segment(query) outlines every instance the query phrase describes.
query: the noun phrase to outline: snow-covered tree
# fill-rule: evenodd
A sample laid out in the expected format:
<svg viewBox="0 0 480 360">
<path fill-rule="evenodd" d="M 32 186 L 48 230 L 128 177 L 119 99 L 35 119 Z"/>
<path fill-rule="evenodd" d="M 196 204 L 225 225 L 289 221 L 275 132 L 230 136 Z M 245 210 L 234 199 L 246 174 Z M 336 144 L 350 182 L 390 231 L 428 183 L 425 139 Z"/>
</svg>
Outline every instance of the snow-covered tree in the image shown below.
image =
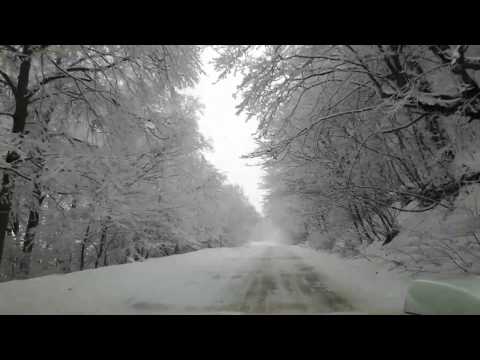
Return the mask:
<svg viewBox="0 0 480 360">
<path fill-rule="evenodd" d="M 478 77 L 479 63 L 477 46 L 459 45 L 273 45 L 269 46 L 233 46 L 218 47 L 217 68 L 225 74 L 236 70 L 243 74 L 238 109 L 259 120 L 257 135 L 259 148 L 249 156 L 262 158 L 269 175 L 265 185 L 271 190 L 270 207 L 278 210 L 278 203 L 297 204 L 288 213 L 297 218 L 301 228 L 315 227 L 324 231 L 343 223 L 345 229 L 354 232 L 361 241 L 389 243 L 399 234 L 397 218 L 399 212 L 423 212 L 439 207 L 450 209 L 461 190 L 480 180 L 480 167 L 465 159 L 475 155 L 478 142 L 475 138 L 479 130 L 480 111 Z"/>
<path fill-rule="evenodd" d="M 2 45 L 0 49 L 0 98 L 2 169 L 0 228 L 0 258 L 5 276 L 27 275 L 59 270 L 70 271 L 155 256 L 165 255 L 194 243 L 207 246 L 202 239 L 219 236 L 227 220 L 218 220 L 216 210 L 225 198 L 215 196 L 218 192 L 233 194 L 218 171 L 201 158 L 200 151 L 209 146 L 198 131 L 197 118 L 201 106 L 194 98 L 181 94 L 178 90 L 194 85 L 201 71 L 198 46 L 52 45 Z M 237 207 L 242 207 L 244 199 L 236 197 Z M 5 236 L 10 240 L 5 247 Z"/>
</svg>

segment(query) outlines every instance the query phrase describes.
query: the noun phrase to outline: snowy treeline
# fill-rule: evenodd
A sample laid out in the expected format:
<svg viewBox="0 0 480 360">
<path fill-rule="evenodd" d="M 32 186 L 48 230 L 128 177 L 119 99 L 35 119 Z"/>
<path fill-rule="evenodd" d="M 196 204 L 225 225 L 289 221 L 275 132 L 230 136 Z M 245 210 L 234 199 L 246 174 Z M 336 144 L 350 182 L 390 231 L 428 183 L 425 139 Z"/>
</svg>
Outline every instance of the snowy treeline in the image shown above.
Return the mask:
<svg viewBox="0 0 480 360">
<path fill-rule="evenodd" d="M 182 94 L 179 90 L 195 84 L 201 71 L 200 46 L 0 45 L 0 167 L 2 179 L 0 194 L 0 280 L 62 271 L 67 272 L 182 252 L 197 248 L 239 244 L 248 238 L 248 232 L 259 216 L 238 187 L 226 184 L 223 176 L 202 157 L 201 150 L 209 147 L 197 128 L 197 115 L 202 106 L 193 98 Z"/>
<path fill-rule="evenodd" d="M 480 259 L 478 188 L 480 180 L 479 136 L 480 130 L 480 47 L 465 45 L 270 45 L 266 46 L 218 46 L 217 69 L 226 74 L 237 70 L 244 76 L 239 91 L 240 99 L 239 110 L 260 120 L 257 135 L 259 150 L 248 156 L 262 159 L 266 171 L 265 186 L 269 192 L 266 203 L 266 213 L 298 242 L 308 242 L 317 247 L 352 254 L 369 247 L 393 250 L 404 239 L 409 246 L 396 248 L 394 263 L 421 271 L 424 265 L 441 266 L 447 263 L 466 272 L 479 271 Z M 450 228 L 461 221 L 470 224 L 454 234 L 438 230 L 444 220 L 444 228 Z M 421 229 L 412 222 L 420 216 L 425 226 Z M 386 251 L 383 256 L 392 256 Z"/>
</svg>

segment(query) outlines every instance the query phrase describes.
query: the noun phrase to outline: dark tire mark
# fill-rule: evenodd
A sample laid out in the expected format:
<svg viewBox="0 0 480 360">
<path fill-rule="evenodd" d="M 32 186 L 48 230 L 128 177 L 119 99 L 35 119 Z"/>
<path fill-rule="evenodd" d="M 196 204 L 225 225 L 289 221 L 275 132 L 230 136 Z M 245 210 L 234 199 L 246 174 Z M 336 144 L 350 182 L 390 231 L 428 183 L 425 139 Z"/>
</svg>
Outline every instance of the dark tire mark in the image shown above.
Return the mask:
<svg viewBox="0 0 480 360">
<path fill-rule="evenodd" d="M 225 290 L 225 297 L 210 305 L 198 307 L 190 306 L 185 307 L 172 304 L 165 304 L 145 302 L 133 302 L 134 298 L 128 300 L 129 305 L 134 309 L 141 312 L 160 313 L 170 312 L 183 313 L 187 312 L 202 313 L 221 313 L 225 312 L 242 313 L 323 313 L 349 311 L 355 310 L 351 304 L 341 296 L 328 288 L 325 277 L 314 268 L 306 263 L 303 258 L 294 254 L 285 253 L 285 249 L 281 249 L 281 257 L 274 254 L 280 252 L 279 248 L 269 247 L 258 257 L 254 259 L 252 265 L 247 272 L 230 275 L 231 283 Z M 214 279 L 218 279 L 222 276 L 217 273 L 208 274 Z"/>
<path fill-rule="evenodd" d="M 272 312 L 306 312 L 317 313 L 350 311 L 354 309 L 348 301 L 329 289 L 325 284 L 325 280 L 314 267 L 304 263 L 303 259 L 295 255 L 276 257 L 272 255 L 272 249 L 268 249 L 265 255 L 259 258 L 247 284 L 243 303 L 240 307 L 240 311 L 257 313 Z M 289 297 L 283 302 L 279 302 L 278 297 L 276 301 L 269 301 L 269 297 L 279 288 L 285 289 Z M 280 266 L 286 261 L 294 263 L 295 272 L 275 271 L 273 264 Z"/>
</svg>

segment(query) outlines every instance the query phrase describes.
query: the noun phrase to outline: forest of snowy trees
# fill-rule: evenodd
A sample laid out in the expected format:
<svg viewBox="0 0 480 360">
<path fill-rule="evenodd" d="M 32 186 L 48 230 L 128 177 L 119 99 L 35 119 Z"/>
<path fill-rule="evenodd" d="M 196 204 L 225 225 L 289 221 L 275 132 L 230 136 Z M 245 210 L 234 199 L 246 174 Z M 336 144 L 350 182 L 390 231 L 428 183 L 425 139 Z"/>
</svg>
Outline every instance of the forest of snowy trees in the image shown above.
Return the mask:
<svg viewBox="0 0 480 360">
<path fill-rule="evenodd" d="M 259 120 L 257 135 L 258 150 L 247 156 L 261 159 L 267 174 L 264 185 L 268 192 L 265 207 L 266 214 L 298 243 L 316 241 L 319 248 L 353 254 L 362 246 L 373 244 L 393 245 L 402 229 L 398 220 L 408 215 L 414 217 L 436 212 L 444 217 L 462 210 L 463 220 L 467 219 L 462 239 L 442 238 L 433 243 L 418 240 L 406 255 L 413 259 L 434 262 L 450 261 L 465 272 L 480 262 L 480 241 L 477 233 L 479 220 L 480 144 L 480 47 L 465 45 L 266 45 L 262 46 L 219 46 L 216 67 L 224 75 L 234 72 L 242 74 L 243 81 L 239 88 L 239 111 Z M 421 245 L 428 243 L 429 248 L 437 251 L 435 257 Z"/>
<path fill-rule="evenodd" d="M 0 281 L 52 273 L 75 271 L 178 253 L 205 247 L 229 246 L 243 243 L 259 216 L 238 186 L 227 184 L 223 175 L 203 157 L 201 152 L 209 146 L 198 130 L 197 119 L 201 106 L 195 98 L 183 94 L 181 90 L 194 85 L 202 71 L 200 60 L 201 47 L 192 45 L 171 46 L 29 45 L 0 45 L 0 166 L 2 179 L 0 195 Z"/>
<path fill-rule="evenodd" d="M 229 184 L 221 173 L 201 154 L 211 146 L 198 129 L 198 118 L 203 104 L 183 90 L 194 87 L 202 73 L 201 52 L 204 47 L 195 45 L 142 46 L 136 45 L 0 45 L 0 281 L 87 269 L 180 253 L 207 247 L 235 246 L 245 243 L 262 219 L 238 186 Z M 237 93 L 238 111 L 258 121 L 256 136 L 257 150 L 244 157 L 260 160 L 266 174 L 263 185 L 267 192 L 264 204 L 264 217 L 285 234 L 288 241 L 353 256 L 370 244 L 388 248 L 401 242 L 411 218 L 451 218 L 461 225 L 460 237 L 425 234 L 412 236 L 403 261 L 440 263 L 449 262 L 467 273 L 480 263 L 480 75 L 480 45 L 224 45 L 212 47 L 216 50 L 215 66 L 220 80 L 234 72 L 243 78 Z"/>
</svg>

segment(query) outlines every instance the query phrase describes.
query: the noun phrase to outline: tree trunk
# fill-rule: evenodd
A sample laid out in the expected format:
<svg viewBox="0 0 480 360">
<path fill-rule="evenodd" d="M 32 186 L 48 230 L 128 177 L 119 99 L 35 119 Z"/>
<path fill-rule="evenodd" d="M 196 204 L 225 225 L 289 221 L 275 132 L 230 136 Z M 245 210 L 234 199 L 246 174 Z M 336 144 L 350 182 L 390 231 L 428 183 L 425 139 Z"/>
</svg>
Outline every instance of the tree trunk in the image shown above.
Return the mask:
<svg viewBox="0 0 480 360">
<path fill-rule="evenodd" d="M 107 228 L 105 225 L 102 229 L 100 241 L 99 248 L 96 259 L 95 264 L 95 268 L 97 268 L 99 264 L 99 262 L 103 254 L 106 242 L 107 234 Z"/>
<path fill-rule="evenodd" d="M 12 89 L 15 99 L 15 111 L 13 115 L 13 124 L 12 133 L 24 133 L 26 121 L 28 114 L 28 89 L 31 61 L 31 50 L 30 45 L 23 45 L 23 54 L 18 75 L 17 86 L 12 85 Z M 3 173 L 2 188 L 0 191 L 0 262 L 1 264 L 5 241 L 5 237 L 7 230 L 12 204 L 11 204 L 14 183 L 14 179 L 6 172 Z M 12 163 L 19 159 L 19 155 L 15 152 L 9 151 L 6 157 L 6 163 Z"/>
<path fill-rule="evenodd" d="M 69 259 L 67 271 L 69 272 L 73 271 L 71 270 L 72 268 L 72 261 L 73 259 L 72 252 L 70 252 L 69 257 Z"/>
<path fill-rule="evenodd" d="M 107 266 L 108 264 L 108 252 L 107 250 L 109 249 L 105 248 L 104 253 L 104 259 L 103 266 Z"/>
<path fill-rule="evenodd" d="M 40 188 L 36 182 L 34 188 L 34 193 L 33 200 L 36 204 L 34 203 L 31 208 L 29 214 L 26 231 L 24 239 L 22 251 L 23 253 L 22 260 L 20 264 L 20 272 L 24 274 L 24 275 L 28 275 L 30 271 L 31 255 L 33 248 L 35 237 L 36 230 L 39 224 L 40 220 L 39 211 L 44 198 L 41 194 Z"/>
<path fill-rule="evenodd" d="M 18 215 L 11 212 L 10 211 L 10 216 L 9 221 L 7 227 L 7 234 L 11 234 L 13 236 L 18 237 L 19 231 L 19 222 Z M 12 207 L 14 206 L 12 203 Z"/>
<path fill-rule="evenodd" d="M 86 245 L 89 236 L 90 228 L 90 223 L 87 227 L 84 238 L 81 244 L 80 261 L 80 266 L 79 270 L 82 271 L 84 268 L 84 264 Z"/>
<path fill-rule="evenodd" d="M 35 232 L 35 230 L 39 223 L 39 214 L 37 210 L 30 210 L 28 219 L 27 228 L 24 239 L 22 250 L 23 254 L 22 255 L 22 259 L 20 263 L 20 272 L 24 274 L 24 275 L 28 275 L 30 268 L 31 253 L 33 248 Z"/>
</svg>

